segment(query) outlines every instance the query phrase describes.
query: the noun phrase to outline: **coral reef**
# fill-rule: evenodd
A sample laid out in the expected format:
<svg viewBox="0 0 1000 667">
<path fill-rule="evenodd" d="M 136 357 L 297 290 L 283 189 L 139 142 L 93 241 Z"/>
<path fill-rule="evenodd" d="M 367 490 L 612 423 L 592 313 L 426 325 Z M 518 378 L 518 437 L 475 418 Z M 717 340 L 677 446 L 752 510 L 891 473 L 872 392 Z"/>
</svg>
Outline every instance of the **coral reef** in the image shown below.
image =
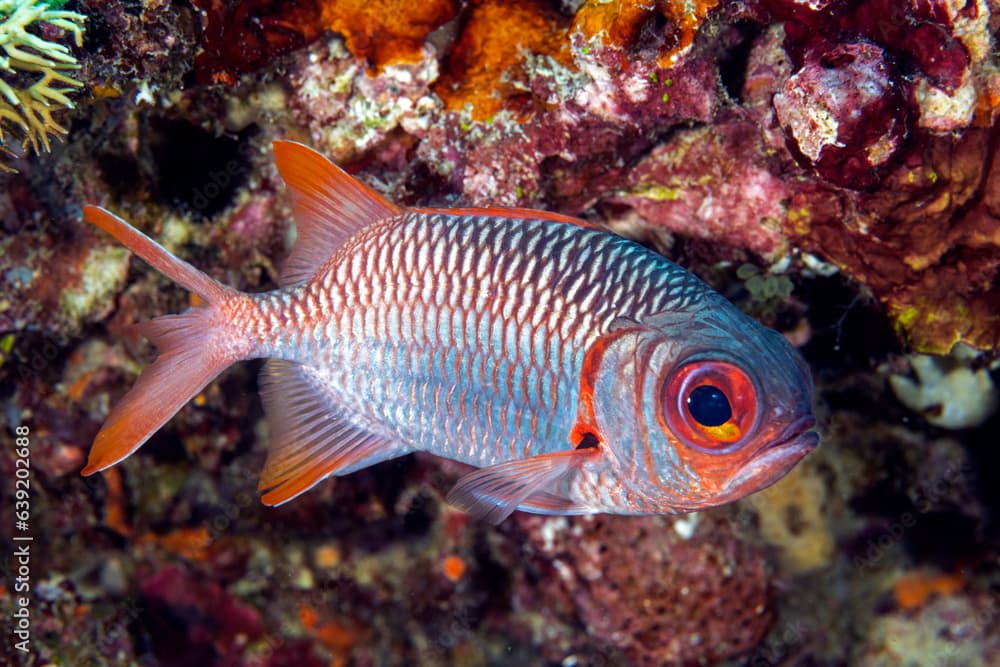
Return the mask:
<svg viewBox="0 0 1000 667">
<path fill-rule="evenodd" d="M 214 0 L 197 0 L 193 3 L 204 15 L 204 31 L 201 50 L 193 62 L 198 82 L 234 85 L 240 75 L 259 69 L 281 56 L 307 44 L 321 34 L 321 7 L 316 2 L 276 3 L 269 0 L 231 3 Z"/>
<path fill-rule="evenodd" d="M 788 79 L 773 100 L 776 116 L 791 140 L 795 154 L 817 170 L 824 179 L 837 185 L 854 188 L 866 188 L 877 182 L 879 170 L 891 163 L 907 132 L 903 101 L 884 53 L 879 47 L 863 42 L 848 42 L 811 55 L 803 66 Z"/>
<path fill-rule="evenodd" d="M 64 136 L 68 131 L 55 120 L 53 113 L 59 109 L 71 109 L 75 106 L 68 96 L 83 84 L 67 74 L 80 67 L 68 47 L 38 32 L 49 26 L 72 34 L 77 47 L 82 47 L 84 15 L 59 9 L 60 3 L 43 0 L 0 0 L 0 78 L 0 151 L 10 154 L 6 146 L 6 133 L 15 129 L 23 135 L 25 144 L 36 152 L 51 150 L 51 138 Z M 12 170 L 0 161 L 0 171 Z"/>
<path fill-rule="evenodd" d="M 348 50 L 359 58 L 363 58 L 377 68 L 393 63 L 412 63 L 424 60 L 424 41 L 437 29 L 457 16 L 460 4 L 457 0 L 433 0 L 417 3 L 400 3 L 389 0 L 352 0 L 323 3 L 322 20 L 324 26 L 343 36 Z"/>
<path fill-rule="evenodd" d="M 778 16 L 787 17 L 783 46 L 795 68 L 774 99 L 776 114 L 786 128 L 788 140 L 827 182 L 851 188 L 876 188 L 870 194 L 831 188 L 824 182 L 803 183 L 788 203 L 787 229 L 802 248 L 820 253 L 869 287 L 885 304 L 900 331 L 917 350 L 946 354 L 958 340 L 983 349 L 1000 345 L 1000 320 L 994 315 L 1000 295 L 990 281 L 998 274 L 996 224 L 991 209 L 996 180 L 990 145 L 994 141 L 999 79 L 996 59 L 988 55 L 990 6 L 980 0 L 960 7 L 952 3 L 864 3 L 841 13 L 835 3 L 768 2 Z M 869 91 L 861 97 L 845 95 L 843 109 L 807 92 L 824 76 L 838 77 L 846 90 Z M 842 114 L 856 112 L 866 130 L 857 136 L 840 136 Z M 815 26 L 835 26 L 844 35 L 862 36 L 866 42 L 834 42 Z M 840 58 L 829 73 L 822 66 L 823 57 L 850 54 L 850 64 Z M 834 151 L 823 150 L 837 125 Z M 888 55 L 905 69 L 897 72 L 883 54 Z"/>
<path fill-rule="evenodd" d="M 909 408 L 920 413 L 931 423 L 944 428 L 957 429 L 981 426 L 996 410 L 1000 398 L 989 369 L 968 346 L 957 344 L 948 357 L 936 357 L 929 355 L 914 355 L 909 360 L 916 378 L 912 379 L 904 374 L 894 374 L 889 377 L 890 384 L 897 397 Z"/>
<path fill-rule="evenodd" d="M 31 441 L 31 533 L 46 549 L 33 555 L 31 570 L 32 658 L 39 664 L 368 665 L 807 665 L 997 664 L 1000 617 L 996 604 L 1000 462 L 996 389 L 1000 346 L 1000 70 L 997 1 L 791 0 L 720 2 L 541 0 L 145 2 L 106 0 L 69 4 L 0 0 L 0 116 L 5 139 L 29 135 L 25 99 L 43 128 L 26 145 L 42 150 L 72 127 L 57 151 L 12 163 L 20 173 L 0 173 L 0 411 L 0 476 L 14 480 L 20 427 Z M 689 268 L 802 349 L 816 380 L 823 445 L 781 483 L 734 505 L 685 517 L 514 517 L 497 528 L 476 524 L 443 503 L 442 494 L 464 470 L 459 465 L 412 455 L 326 483 L 277 510 L 260 507 L 256 487 L 267 436 L 257 392 L 258 362 L 239 365 L 208 386 L 139 452 L 108 474 L 82 479 L 77 474 L 100 424 L 154 353 L 130 325 L 190 306 L 192 297 L 79 222 L 81 203 L 106 204 L 184 259 L 239 290 L 272 288 L 295 235 L 288 202 L 269 151 L 277 136 L 308 142 L 394 201 L 415 206 L 525 205 L 585 217 L 656 248 Z M 0 602 L 5 618 L 19 608 L 9 559 Z M 15 525 L 13 493 L 4 482 L 0 518 L 6 534 Z M 0 662 L 14 664 L 25 656 L 5 641 Z"/>
<path fill-rule="evenodd" d="M 617 654 L 630 665 L 688 664 L 697 661 L 712 661 L 742 655 L 756 645 L 773 621 L 766 565 L 761 553 L 736 537 L 726 522 L 699 521 L 690 535 L 683 526 L 687 520 L 660 517 L 647 519 L 599 517 L 585 520 L 524 518 L 519 523 L 530 528 L 530 537 L 542 562 L 543 572 L 539 574 L 541 591 L 523 588 L 514 602 L 523 607 L 558 607 L 560 602 L 568 599 L 586 627 L 588 635 L 602 643 L 612 664 Z M 636 577 L 635 563 L 642 563 L 643 577 Z"/>
<path fill-rule="evenodd" d="M 431 93 L 430 84 L 438 77 L 437 62 L 428 58 L 414 65 L 400 64 L 385 65 L 377 76 L 369 76 L 365 64 L 350 56 L 339 39 L 335 38 L 320 48 L 314 48 L 308 64 L 301 69 L 295 80 L 295 94 L 290 103 L 298 121 L 308 128 L 312 144 L 336 161 L 352 162 L 384 143 L 389 135 L 398 130 L 409 133 L 427 132 L 435 113 L 440 112 L 442 102 Z M 396 161 L 404 160 L 406 155 L 400 154 Z"/>
<path fill-rule="evenodd" d="M 449 66 L 434 89 L 449 110 L 462 111 L 468 107 L 476 120 L 488 121 L 503 109 L 519 114 L 530 113 L 535 102 L 531 93 L 526 69 L 529 59 L 555 59 L 556 63 L 565 64 L 568 57 L 568 45 L 565 35 L 565 20 L 538 3 L 527 0 L 486 0 L 471 4 L 467 22 L 455 41 L 449 57 Z"/>
<path fill-rule="evenodd" d="M 574 36 L 578 35 L 586 43 L 599 43 L 604 46 L 620 50 L 624 62 L 629 52 L 634 52 L 641 42 L 645 42 L 642 46 L 654 52 L 656 63 L 659 67 L 668 68 L 676 64 L 691 48 L 698 29 L 710 11 L 719 4 L 718 0 L 710 0 L 703 2 L 681 2 L 674 0 L 661 0 L 652 3 L 629 0 L 613 3 L 602 2 L 598 0 L 588 0 L 576 12 L 573 26 Z M 655 30 L 659 19 L 666 23 L 663 29 Z"/>
<path fill-rule="evenodd" d="M 828 491 L 814 461 L 810 460 L 792 471 L 785 481 L 747 499 L 743 502 L 756 512 L 763 540 L 778 549 L 787 571 L 797 574 L 818 570 L 829 565 L 834 555 L 835 547 L 832 531 L 824 512 L 824 505 Z"/>
<path fill-rule="evenodd" d="M 740 154 L 748 146 L 759 146 L 759 133 L 746 123 L 734 122 L 681 131 L 655 148 L 631 171 L 627 191 L 609 200 L 628 205 L 646 220 L 666 227 L 676 234 L 744 248 L 764 257 L 776 259 L 787 253 L 787 242 L 780 225 L 786 213 L 781 203 L 792 194 L 787 185 L 770 170 L 765 156 L 748 160 Z"/>
<path fill-rule="evenodd" d="M 879 619 L 873 628 L 873 645 L 859 657 L 856 664 L 866 667 L 876 667 L 905 664 L 921 667 L 936 667 L 942 665 L 966 665 L 970 667 L 985 667 L 1000 661 L 1000 643 L 995 636 L 990 636 L 991 629 L 996 627 L 998 612 L 995 601 L 984 595 L 965 596 L 955 595 L 955 591 L 945 588 L 938 597 L 925 604 L 916 605 L 916 614 L 905 607 L 898 613 Z"/>
</svg>

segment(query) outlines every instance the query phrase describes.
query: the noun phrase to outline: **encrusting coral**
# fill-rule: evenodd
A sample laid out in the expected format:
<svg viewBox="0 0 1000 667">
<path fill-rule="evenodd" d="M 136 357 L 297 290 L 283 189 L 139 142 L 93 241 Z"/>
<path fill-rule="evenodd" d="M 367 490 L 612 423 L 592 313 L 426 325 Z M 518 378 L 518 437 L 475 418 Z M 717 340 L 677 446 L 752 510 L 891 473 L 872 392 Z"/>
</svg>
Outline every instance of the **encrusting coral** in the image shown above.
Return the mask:
<svg viewBox="0 0 1000 667">
<path fill-rule="evenodd" d="M 65 72 L 80 68 L 67 46 L 35 34 L 43 23 L 73 34 L 76 46 L 82 46 L 84 15 L 61 9 L 63 2 L 39 0 L 0 0 L 0 151 L 8 155 L 6 132 L 13 126 L 24 136 L 24 146 L 30 145 L 34 152 L 49 151 L 51 147 L 50 138 L 65 135 L 67 130 L 54 119 L 53 112 L 60 108 L 74 108 L 67 94 L 83 85 Z M 0 172 L 13 170 L 0 162 Z"/>
</svg>

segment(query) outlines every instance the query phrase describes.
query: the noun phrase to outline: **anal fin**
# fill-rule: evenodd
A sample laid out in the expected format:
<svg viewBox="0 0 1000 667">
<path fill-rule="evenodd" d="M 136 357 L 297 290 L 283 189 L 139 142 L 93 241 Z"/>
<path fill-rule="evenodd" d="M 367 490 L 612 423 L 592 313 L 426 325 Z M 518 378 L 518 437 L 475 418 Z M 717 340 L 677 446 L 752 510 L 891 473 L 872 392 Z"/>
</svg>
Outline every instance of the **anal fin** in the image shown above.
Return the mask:
<svg viewBox="0 0 1000 667">
<path fill-rule="evenodd" d="M 563 513 L 556 511 L 561 507 L 573 510 L 564 513 L 584 513 L 585 508 L 550 492 L 564 477 L 595 455 L 594 449 L 577 449 L 546 454 L 501 463 L 476 470 L 461 477 L 447 497 L 448 502 L 470 513 L 475 518 L 498 524 L 518 508 L 541 513 Z"/>
<path fill-rule="evenodd" d="M 406 453 L 406 447 L 384 437 L 365 430 L 354 422 L 351 415 L 334 400 L 321 378 L 309 368 L 292 362 L 271 360 L 265 365 L 261 381 L 261 392 L 271 432 L 271 441 L 267 460 L 259 482 L 259 490 L 263 491 L 262 502 L 267 505 L 279 505 L 303 493 L 328 476 L 345 474 Z"/>
</svg>

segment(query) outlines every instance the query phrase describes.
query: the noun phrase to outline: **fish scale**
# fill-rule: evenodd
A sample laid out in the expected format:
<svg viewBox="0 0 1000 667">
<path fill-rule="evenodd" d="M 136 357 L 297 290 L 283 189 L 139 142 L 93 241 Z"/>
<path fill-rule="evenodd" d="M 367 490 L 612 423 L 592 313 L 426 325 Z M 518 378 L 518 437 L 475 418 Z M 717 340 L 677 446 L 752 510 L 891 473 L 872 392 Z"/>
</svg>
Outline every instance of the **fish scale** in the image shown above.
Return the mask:
<svg viewBox="0 0 1000 667">
<path fill-rule="evenodd" d="M 280 333 L 276 345 L 265 344 L 260 354 L 331 369 L 328 381 L 341 403 L 355 413 L 387 427 L 387 432 L 414 448 L 483 467 L 513 456 L 529 456 L 564 449 L 576 415 L 583 352 L 616 317 L 638 318 L 684 301 L 700 281 L 654 253 L 604 233 L 583 231 L 563 222 L 478 216 L 474 217 L 409 213 L 345 246 L 324 270 L 332 280 L 322 277 L 286 295 L 267 295 L 267 316 L 276 332 L 288 331 L 300 304 L 313 303 L 320 319 L 310 324 L 323 332 L 307 340 L 337 341 L 334 346 L 306 344 L 293 350 Z M 477 258 L 477 297 L 470 308 L 456 295 L 455 278 L 468 279 L 455 247 Z M 523 259 L 527 251 L 556 261 L 554 270 L 542 272 L 540 262 Z M 441 401 L 442 390 L 460 384 L 463 394 Z M 387 325 L 389 321 L 398 322 L 404 339 Z M 592 270 L 596 266 L 612 267 L 610 274 Z"/>
<path fill-rule="evenodd" d="M 694 276 L 660 256 L 585 221 L 527 209 L 399 209 L 301 143 L 274 142 L 277 166 L 289 189 L 299 237 L 279 277 L 280 289 L 261 295 L 244 294 L 220 284 L 173 255 L 121 219 L 98 207 L 84 206 L 84 218 L 108 232 L 168 276 L 199 295 L 204 305 L 141 324 L 140 330 L 160 349 L 160 355 L 116 406 L 95 439 L 84 475 L 105 469 L 131 454 L 228 365 L 244 359 L 267 357 L 260 385 L 272 440 L 260 483 L 266 505 L 285 503 L 330 475 L 343 475 L 417 449 L 480 467 L 459 479 L 447 500 L 489 521 L 498 522 L 517 509 L 549 514 L 680 512 L 721 504 L 774 483 L 816 445 L 808 369 L 786 340 L 745 316 Z M 705 386 L 724 409 L 697 404 Z"/>
</svg>

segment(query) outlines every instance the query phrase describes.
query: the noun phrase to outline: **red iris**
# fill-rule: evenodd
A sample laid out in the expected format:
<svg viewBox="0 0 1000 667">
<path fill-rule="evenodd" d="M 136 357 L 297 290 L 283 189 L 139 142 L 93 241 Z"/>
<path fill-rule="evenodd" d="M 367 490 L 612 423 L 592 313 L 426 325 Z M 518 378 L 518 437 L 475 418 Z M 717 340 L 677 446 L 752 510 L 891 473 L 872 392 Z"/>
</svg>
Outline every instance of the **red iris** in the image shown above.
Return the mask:
<svg viewBox="0 0 1000 667">
<path fill-rule="evenodd" d="M 745 440 L 756 424 L 759 405 L 756 386 L 747 373 L 733 363 L 723 361 L 699 360 L 685 364 L 673 372 L 664 382 L 661 396 L 663 417 L 667 427 L 685 444 L 693 448 L 715 452 L 727 449 Z"/>
</svg>

